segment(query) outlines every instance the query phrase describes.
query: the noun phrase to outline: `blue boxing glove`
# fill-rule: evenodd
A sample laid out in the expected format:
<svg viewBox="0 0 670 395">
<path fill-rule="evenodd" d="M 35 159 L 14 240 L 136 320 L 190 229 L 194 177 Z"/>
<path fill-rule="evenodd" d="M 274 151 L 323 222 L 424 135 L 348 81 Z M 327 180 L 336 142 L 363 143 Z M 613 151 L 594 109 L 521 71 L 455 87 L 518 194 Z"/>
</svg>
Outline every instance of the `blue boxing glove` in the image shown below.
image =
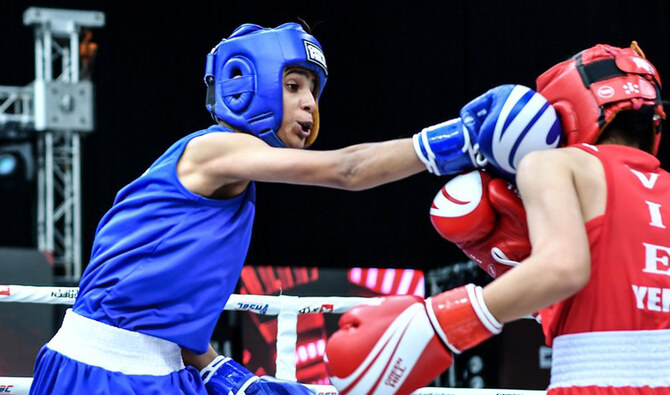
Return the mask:
<svg viewBox="0 0 670 395">
<path fill-rule="evenodd" d="M 555 148 L 560 142 L 561 130 L 560 123 L 553 108 L 542 96 L 528 88 L 520 85 L 503 85 L 492 89 L 468 103 L 461 109 L 459 118 L 426 128 L 413 136 L 414 149 L 429 171 L 437 175 L 454 174 L 490 165 L 493 171 L 513 182 L 519 161 L 526 153 L 540 149 Z"/>
<path fill-rule="evenodd" d="M 258 377 L 248 370 L 233 360 L 222 356 L 218 356 L 207 366 L 201 370 L 200 374 L 209 395 L 230 395 L 228 394 L 240 395 L 315 395 L 314 391 L 298 383 L 284 380 L 280 380 L 270 376 L 266 376 Z"/>
<path fill-rule="evenodd" d="M 476 131 L 477 135 L 475 146 L 479 154 L 484 155 L 491 171 L 514 183 L 518 164 L 527 153 L 538 150 L 557 148 L 560 143 L 562 132 L 561 124 L 554 109 L 542 95 L 525 86 L 508 84 L 494 88 L 467 104 L 461 111 L 461 117 L 467 129 Z"/>
</svg>

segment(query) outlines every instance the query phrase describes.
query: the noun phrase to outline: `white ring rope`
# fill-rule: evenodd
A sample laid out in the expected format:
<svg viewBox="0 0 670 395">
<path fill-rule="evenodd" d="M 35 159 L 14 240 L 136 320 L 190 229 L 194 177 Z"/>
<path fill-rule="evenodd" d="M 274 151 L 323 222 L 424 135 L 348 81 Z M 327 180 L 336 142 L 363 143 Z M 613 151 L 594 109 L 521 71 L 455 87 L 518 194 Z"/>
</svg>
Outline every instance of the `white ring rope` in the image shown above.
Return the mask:
<svg viewBox="0 0 670 395">
<path fill-rule="evenodd" d="M 232 294 L 226 303 L 224 310 L 233 311 L 248 311 L 263 315 L 277 315 L 278 323 L 277 344 L 276 377 L 282 379 L 296 381 L 296 368 L 297 318 L 298 314 L 323 313 L 331 313 L 340 314 L 359 304 L 376 305 L 382 303 L 383 297 L 366 298 L 362 297 L 317 297 L 277 296 L 241 294 Z M 0 285 L 0 302 L 14 302 L 73 305 L 77 296 L 78 287 L 58 287 L 11 285 Z M 412 394 L 415 395 L 545 395 L 546 391 L 524 390 L 485 389 L 431 388 L 420 388 Z M 28 395 L 32 377 L 0 377 L 0 392 L 19 395 Z M 317 395 L 338 395 L 336 387 L 325 385 L 307 385 L 317 391 Z"/>
<path fill-rule="evenodd" d="M 55 287 L 33 286 L 11 285 L 0 285 L 0 302 L 7 302 L 41 303 L 48 304 L 61 304 L 72 305 L 77 297 L 78 288 L 74 287 Z"/>
<path fill-rule="evenodd" d="M 3 394 L 8 393 L 6 394 L 28 395 L 29 393 L 30 386 L 32 382 L 32 377 L 0 377 L 0 390 Z"/>
<path fill-rule="evenodd" d="M 426 387 L 415 390 L 411 395 L 545 395 L 546 391 L 532 390 L 500 389 L 486 389 L 464 388 L 450 388 Z M 315 390 L 317 395 L 338 395 L 339 393 L 335 387 L 328 385 L 305 385 L 309 388 Z"/>
<path fill-rule="evenodd" d="M 414 395 L 544 395 L 546 391 L 528 390 L 492 389 L 456 388 L 429 388 L 427 387 L 418 389 L 411 394 Z M 32 377 L 0 377 L 0 390 L 3 394 L 28 395 L 30 386 L 32 382 Z M 316 395 L 338 395 L 339 393 L 335 387 L 328 385 L 305 385 L 316 391 Z"/>
<path fill-rule="evenodd" d="M 296 301 L 290 303 L 298 314 L 317 313 L 333 313 L 340 314 L 359 304 L 366 304 L 373 305 L 380 304 L 383 298 L 379 297 L 374 298 L 354 297 L 308 297 L 232 294 L 225 305 L 224 310 L 237 311 L 249 311 L 262 315 L 279 315 L 287 306 L 289 298 Z M 10 285 L 0 285 L 0 302 L 16 302 L 72 305 L 77 297 L 78 287 L 57 287 Z"/>
</svg>

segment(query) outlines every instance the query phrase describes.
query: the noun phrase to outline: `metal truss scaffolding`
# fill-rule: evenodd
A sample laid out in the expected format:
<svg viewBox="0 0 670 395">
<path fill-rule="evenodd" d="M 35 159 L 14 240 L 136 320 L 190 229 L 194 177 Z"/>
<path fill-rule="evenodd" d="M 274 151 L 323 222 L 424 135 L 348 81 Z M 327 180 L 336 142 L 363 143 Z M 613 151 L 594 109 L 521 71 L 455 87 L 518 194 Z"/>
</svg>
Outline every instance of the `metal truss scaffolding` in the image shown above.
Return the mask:
<svg viewBox="0 0 670 395">
<path fill-rule="evenodd" d="M 81 212 L 81 160 L 80 139 L 82 134 L 93 131 L 93 87 L 91 81 L 82 75 L 82 35 L 86 32 L 85 28 L 104 27 L 105 17 L 102 12 L 52 9 L 31 7 L 24 12 L 23 19 L 24 25 L 33 26 L 35 33 L 35 81 L 26 87 L 0 86 L 0 128 L 11 125 L 33 130 L 37 135 L 37 248 L 52 256 L 55 266 L 63 271 L 65 279 L 75 281 L 80 278 L 82 269 Z"/>
</svg>

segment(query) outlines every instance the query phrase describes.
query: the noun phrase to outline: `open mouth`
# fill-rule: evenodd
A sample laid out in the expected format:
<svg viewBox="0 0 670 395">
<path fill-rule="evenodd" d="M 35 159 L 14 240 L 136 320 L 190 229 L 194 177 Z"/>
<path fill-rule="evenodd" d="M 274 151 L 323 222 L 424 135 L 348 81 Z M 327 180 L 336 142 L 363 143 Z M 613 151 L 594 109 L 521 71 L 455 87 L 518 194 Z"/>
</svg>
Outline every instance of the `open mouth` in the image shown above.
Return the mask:
<svg viewBox="0 0 670 395">
<path fill-rule="evenodd" d="M 298 123 L 300 126 L 303 133 L 303 134 L 308 135 L 309 135 L 313 126 L 313 122 L 298 122 Z"/>
</svg>

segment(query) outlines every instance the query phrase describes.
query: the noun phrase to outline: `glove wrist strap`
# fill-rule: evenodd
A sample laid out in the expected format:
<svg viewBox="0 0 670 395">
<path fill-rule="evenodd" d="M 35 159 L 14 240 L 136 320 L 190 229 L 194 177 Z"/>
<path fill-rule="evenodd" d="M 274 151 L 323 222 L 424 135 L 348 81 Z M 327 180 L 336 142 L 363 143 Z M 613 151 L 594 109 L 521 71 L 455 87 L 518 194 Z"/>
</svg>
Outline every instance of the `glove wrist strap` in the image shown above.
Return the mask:
<svg viewBox="0 0 670 395">
<path fill-rule="evenodd" d="M 222 356 L 218 356 L 200 371 L 200 375 L 207 389 L 208 393 L 215 394 L 227 394 L 244 395 L 247 388 L 259 378 L 248 370 L 230 358 Z"/>
<path fill-rule="evenodd" d="M 199 372 L 204 384 L 207 384 L 211 378 L 217 371 L 220 367 L 226 363 L 230 358 L 219 355 L 213 360 L 205 367 Z"/>
<path fill-rule="evenodd" d="M 468 285 L 445 292 L 430 298 L 426 302 L 426 308 L 431 322 L 440 338 L 453 352 L 458 353 L 473 347 L 492 336 L 501 332 L 503 326 L 489 311 L 482 297 L 482 288 L 469 283 Z"/>
<path fill-rule="evenodd" d="M 459 117 L 445 122 L 425 128 L 413 136 L 413 144 L 416 154 L 430 172 L 436 175 L 442 175 L 453 174 L 484 166 L 487 160 L 479 155 L 473 144 L 472 136 Z"/>
</svg>

